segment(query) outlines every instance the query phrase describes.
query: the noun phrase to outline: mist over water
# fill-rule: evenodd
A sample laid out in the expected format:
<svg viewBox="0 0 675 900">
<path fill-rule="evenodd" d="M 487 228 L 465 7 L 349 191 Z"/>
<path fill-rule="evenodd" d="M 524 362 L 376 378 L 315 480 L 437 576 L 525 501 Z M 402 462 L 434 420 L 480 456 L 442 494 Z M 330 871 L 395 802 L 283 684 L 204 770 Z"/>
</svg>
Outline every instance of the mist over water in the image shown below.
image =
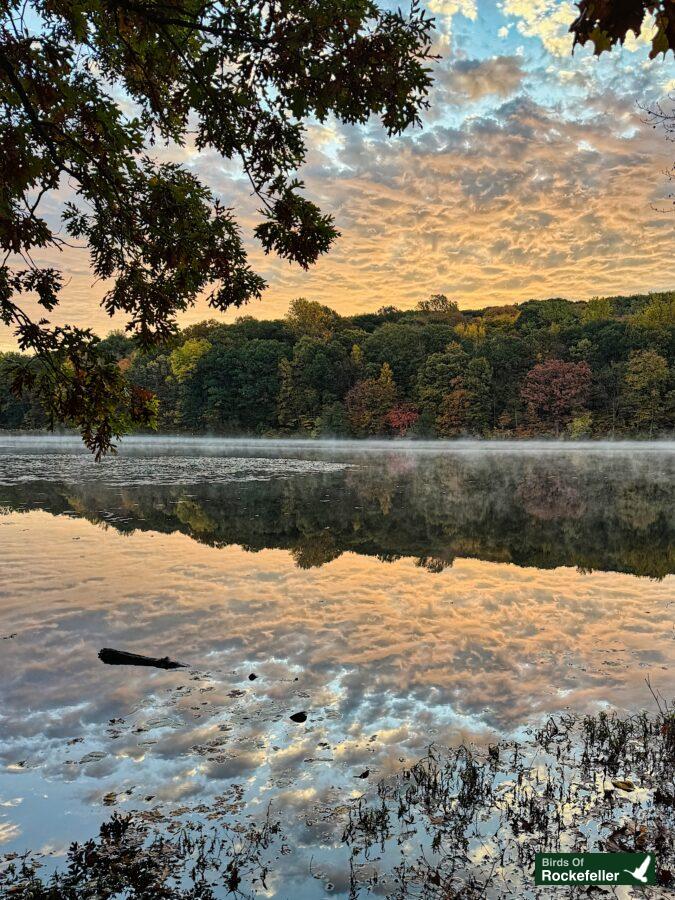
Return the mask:
<svg viewBox="0 0 675 900">
<path fill-rule="evenodd" d="M 630 713 L 652 704 L 645 677 L 665 696 L 673 696 L 675 564 L 673 560 L 675 443 L 325 442 L 133 437 L 122 442 L 119 455 L 96 464 L 74 437 L 3 437 L 0 441 L 0 695 L 0 836 L 3 851 L 54 846 L 58 865 L 70 840 L 87 838 L 113 810 L 176 811 L 192 803 L 207 810 L 229 791 L 241 791 L 241 818 L 272 805 L 289 825 L 292 854 L 280 858 L 276 895 L 314 900 L 318 884 L 306 874 L 317 862 L 338 886 L 347 860 L 330 861 L 326 848 L 340 845 L 324 813 L 423 755 L 428 744 L 518 736 L 555 713 L 616 708 Z M 190 668 L 172 671 L 105 666 L 96 656 L 102 647 L 178 659 Z M 297 726 L 288 716 L 305 709 L 308 722 Z M 366 769 L 372 774 L 365 783 L 353 779 Z"/>
<path fill-rule="evenodd" d="M 50 440 L 27 438 L 0 444 L 0 505 L 17 510 L 43 509 L 55 515 L 77 515 L 131 534 L 137 530 L 184 534 L 203 544 L 289 550 L 299 565 L 308 568 L 321 565 L 349 551 L 390 560 L 410 556 L 420 565 L 440 570 L 452 565 L 454 558 L 467 556 L 540 567 L 571 566 L 661 577 L 672 570 L 674 444 L 655 443 L 639 445 L 613 444 L 609 453 L 600 445 L 468 443 L 445 443 L 443 452 L 412 442 L 231 441 L 223 439 L 163 439 L 133 438 L 123 442 L 119 453 L 96 463 L 75 438 L 53 439 L 58 451 L 52 453 Z"/>
<path fill-rule="evenodd" d="M 650 453 L 670 455 L 675 454 L 675 440 L 640 441 L 620 440 L 615 441 L 511 440 L 447 440 L 363 439 L 222 437 L 171 435 L 128 435 L 117 442 L 117 453 L 147 453 L 158 454 L 188 450 L 195 454 L 229 454 L 238 449 L 283 454 L 298 452 L 335 453 L 404 453 L 437 454 L 484 453 L 537 455 L 543 453 L 617 453 L 623 455 Z M 20 451 L 24 449 L 34 452 L 87 452 L 77 435 L 2 433 L 0 437 L 0 451 Z"/>
</svg>

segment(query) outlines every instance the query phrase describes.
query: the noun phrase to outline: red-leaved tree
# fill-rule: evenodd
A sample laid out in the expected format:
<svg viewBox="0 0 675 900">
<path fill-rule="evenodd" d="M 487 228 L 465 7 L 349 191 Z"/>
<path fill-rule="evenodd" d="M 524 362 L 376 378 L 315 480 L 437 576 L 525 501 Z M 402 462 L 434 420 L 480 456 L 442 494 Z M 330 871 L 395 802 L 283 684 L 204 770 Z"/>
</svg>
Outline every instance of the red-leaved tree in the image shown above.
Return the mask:
<svg viewBox="0 0 675 900">
<path fill-rule="evenodd" d="M 587 362 L 567 362 L 557 359 L 549 359 L 534 366 L 526 375 L 521 390 L 521 396 L 526 406 L 530 417 L 535 423 L 553 426 L 557 435 L 561 427 L 568 423 L 574 415 L 582 410 L 588 398 L 591 381 L 591 370 Z"/>
<path fill-rule="evenodd" d="M 411 406 L 406 404 L 397 404 L 385 415 L 385 423 L 391 431 L 400 436 L 404 436 L 416 423 L 419 418 L 419 412 Z"/>
</svg>

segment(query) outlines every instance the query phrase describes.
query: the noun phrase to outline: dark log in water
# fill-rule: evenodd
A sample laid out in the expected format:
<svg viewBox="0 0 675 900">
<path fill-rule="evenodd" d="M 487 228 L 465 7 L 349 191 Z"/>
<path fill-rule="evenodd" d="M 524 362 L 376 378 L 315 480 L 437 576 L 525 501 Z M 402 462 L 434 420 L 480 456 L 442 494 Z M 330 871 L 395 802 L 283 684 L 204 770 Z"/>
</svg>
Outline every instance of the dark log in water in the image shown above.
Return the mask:
<svg viewBox="0 0 675 900">
<path fill-rule="evenodd" d="M 156 658 L 117 650 L 109 648 L 104 648 L 99 651 L 98 658 L 106 664 L 113 665 L 130 665 L 154 667 L 165 669 L 174 669 L 187 666 L 184 664 L 171 660 L 168 657 Z"/>
</svg>

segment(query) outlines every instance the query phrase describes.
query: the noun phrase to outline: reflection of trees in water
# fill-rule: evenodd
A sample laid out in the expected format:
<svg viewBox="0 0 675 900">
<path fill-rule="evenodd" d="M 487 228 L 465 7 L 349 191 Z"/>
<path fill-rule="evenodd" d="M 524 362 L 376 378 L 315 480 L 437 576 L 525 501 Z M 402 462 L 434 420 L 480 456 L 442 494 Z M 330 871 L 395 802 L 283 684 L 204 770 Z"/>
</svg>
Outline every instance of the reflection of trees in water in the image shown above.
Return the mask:
<svg viewBox="0 0 675 900">
<path fill-rule="evenodd" d="M 545 568 L 564 565 L 661 577 L 672 571 L 672 468 L 665 457 L 634 459 L 617 456 L 570 455 L 541 459 L 533 455 L 433 456 L 393 454 L 375 460 L 369 456 L 348 470 L 267 480 L 183 486 L 138 485 L 121 489 L 103 485 L 20 484 L 3 489 L 4 500 L 12 507 L 41 507 L 57 513 L 69 509 L 94 522 L 106 522 L 121 531 L 143 530 L 180 531 L 210 545 L 238 544 L 248 549 L 281 548 L 290 550 L 299 567 L 321 566 L 347 550 L 388 560 L 410 555 L 430 571 L 442 571 L 459 555 Z"/>
<path fill-rule="evenodd" d="M 658 517 L 659 511 L 638 486 L 630 484 L 622 487 L 617 500 L 617 515 L 626 526 L 637 531 L 643 531 L 652 526 Z"/>
<path fill-rule="evenodd" d="M 552 474 L 546 477 L 534 477 L 528 476 L 518 488 L 518 493 L 524 508 L 528 515 L 535 519 L 544 520 L 553 520 L 565 518 L 579 519 L 583 516 L 585 509 L 585 500 L 580 494 L 578 486 L 569 482 L 559 474 Z"/>
<path fill-rule="evenodd" d="M 340 556 L 343 551 L 337 545 L 334 535 L 329 530 L 324 530 L 309 541 L 301 543 L 290 550 L 295 562 L 300 568 L 307 569 L 322 565 Z"/>
</svg>

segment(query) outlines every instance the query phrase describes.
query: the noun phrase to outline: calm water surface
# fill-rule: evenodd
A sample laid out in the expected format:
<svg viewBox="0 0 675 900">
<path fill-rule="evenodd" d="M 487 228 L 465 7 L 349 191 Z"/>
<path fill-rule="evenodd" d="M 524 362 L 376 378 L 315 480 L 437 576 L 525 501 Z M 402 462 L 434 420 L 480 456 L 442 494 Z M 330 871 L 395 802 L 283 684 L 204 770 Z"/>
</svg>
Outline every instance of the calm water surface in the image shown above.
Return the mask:
<svg viewBox="0 0 675 900">
<path fill-rule="evenodd" d="M 97 466 L 74 442 L 2 439 L 0 447 L 0 850 L 48 849 L 58 866 L 70 841 L 90 836 L 113 810 L 179 810 L 239 791 L 242 818 L 264 811 L 270 800 L 290 829 L 289 846 L 268 881 L 268 896 L 301 898 L 348 891 L 345 862 L 326 810 L 365 792 L 381 777 L 420 757 L 430 742 L 451 743 L 522 734 L 550 714 L 569 709 L 582 713 L 611 705 L 630 712 L 651 705 L 645 679 L 669 698 L 675 696 L 675 588 L 673 552 L 675 445 L 660 444 L 566 447 L 465 444 L 428 447 L 167 441 L 128 441 L 120 455 Z M 96 656 L 103 646 L 177 659 L 190 666 L 176 671 L 106 666 Z M 288 716 L 304 709 L 308 722 L 296 726 Z M 353 780 L 367 768 L 370 779 Z"/>
</svg>

